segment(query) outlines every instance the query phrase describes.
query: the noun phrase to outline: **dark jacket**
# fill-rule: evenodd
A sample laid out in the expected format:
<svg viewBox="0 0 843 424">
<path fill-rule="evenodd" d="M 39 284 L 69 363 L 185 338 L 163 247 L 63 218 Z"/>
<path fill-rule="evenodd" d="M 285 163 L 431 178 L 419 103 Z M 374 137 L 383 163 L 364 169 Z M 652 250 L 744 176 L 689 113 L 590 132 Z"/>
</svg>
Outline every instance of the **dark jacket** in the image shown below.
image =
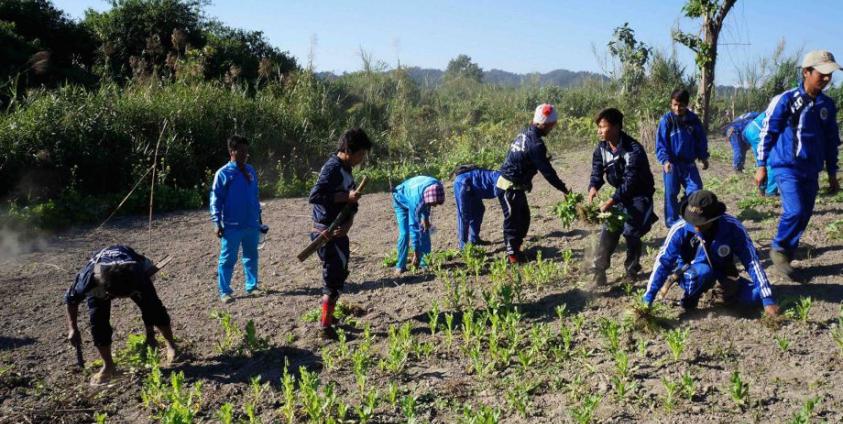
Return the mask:
<svg viewBox="0 0 843 424">
<path fill-rule="evenodd" d="M 607 141 L 601 141 L 594 151 L 592 161 L 592 170 L 589 188 L 593 187 L 599 189 L 604 185 L 604 179 L 616 189 L 612 197 L 616 203 L 623 203 L 629 201 L 638 196 L 652 197 L 655 191 L 654 180 L 646 152 L 642 145 L 625 133 L 621 131 L 621 139 L 617 151 L 613 152 Z"/>
<path fill-rule="evenodd" d="M 137 276 L 129 281 L 120 281 L 119 284 L 152 284 L 145 270 L 152 266 L 151 261 L 128 246 L 114 245 L 96 252 L 77 274 L 74 281 L 65 294 L 64 301 L 68 304 L 79 304 L 83 300 L 93 295 L 92 291 L 94 287 L 93 280 L 94 268 L 97 263 L 105 265 L 111 264 L 128 263 L 134 264 L 134 272 Z M 126 293 L 141 290 L 134 286 L 125 289 Z"/>
<path fill-rule="evenodd" d="M 513 183 L 515 187 L 530 191 L 532 187 L 532 179 L 539 171 L 550 184 L 558 190 L 564 192 L 568 191 L 567 187 L 561 180 L 550 163 L 546 147 L 535 125 L 531 126 L 520 133 L 512 143 L 503 164 L 500 169 L 501 176 Z"/>
<path fill-rule="evenodd" d="M 346 193 L 352 190 L 355 186 L 351 168 L 345 166 L 341 160 L 336 155 L 332 155 L 325 163 L 321 169 L 319 176 L 316 183 L 312 189 L 309 196 L 309 203 L 313 204 L 312 213 L 312 218 L 317 227 L 327 227 L 334 221 L 347 203 L 335 203 L 334 196 L 338 193 Z M 353 204 L 353 208 L 357 208 L 357 204 Z"/>
</svg>

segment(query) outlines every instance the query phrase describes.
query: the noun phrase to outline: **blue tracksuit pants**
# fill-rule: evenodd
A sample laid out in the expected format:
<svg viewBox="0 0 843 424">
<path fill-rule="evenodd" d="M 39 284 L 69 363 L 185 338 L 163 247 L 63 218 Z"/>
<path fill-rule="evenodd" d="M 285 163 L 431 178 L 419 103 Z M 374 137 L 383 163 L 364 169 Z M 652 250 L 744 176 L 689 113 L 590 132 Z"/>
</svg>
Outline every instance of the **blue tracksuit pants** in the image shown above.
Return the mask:
<svg viewBox="0 0 843 424">
<path fill-rule="evenodd" d="M 714 287 L 714 284 L 718 282 L 718 277 L 707 263 L 696 263 L 689 266 L 682 274 L 677 283 L 684 291 L 684 295 L 681 301 L 682 306 L 687 309 L 692 309 L 696 307 L 703 293 Z M 751 280 L 741 277 L 736 280 L 730 280 L 722 276 L 721 284 L 738 284 L 730 300 L 740 305 L 747 306 L 762 305 L 760 287 L 754 284 Z"/>
<path fill-rule="evenodd" d="M 772 248 L 786 253 L 792 257 L 795 251 L 812 215 L 819 186 L 817 178 L 803 177 L 795 173 L 788 168 L 778 168 L 775 177 L 780 193 L 783 211 L 779 223 L 777 233 L 772 242 Z"/>
<path fill-rule="evenodd" d="M 403 270 L 407 268 L 408 254 L 411 238 L 419 237 L 419 248 L 415 252 L 419 260 L 419 267 L 426 267 L 425 255 L 431 252 L 431 240 L 429 231 L 421 231 L 413 232 L 410 226 L 410 219 L 409 214 L 415 212 L 408 209 L 407 207 L 397 200 L 393 193 L 393 207 L 396 217 L 398 230 L 397 253 L 397 261 L 395 268 Z"/>
<path fill-rule="evenodd" d="M 681 187 L 684 187 L 684 198 L 695 192 L 702 189 L 703 187 L 699 172 L 694 162 L 678 162 L 672 164 L 671 172 L 667 173 L 663 172 L 664 182 L 664 207 L 665 223 L 668 229 L 679 220 L 679 201 L 678 197 Z"/>
<path fill-rule="evenodd" d="M 218 288 L 220 296 L 232 294 L 230 284 L 240 248 L 242 245 L 242 263 L 244 270 L 246 291 L 250 291 L 258 286 L 258 250 L 259 228 L 225 228 L 221 240 L 221 250 L 218 267 Z"/>
<path fill-rule="evenodd" d="M 470 181 L 458 178 L 454 182 L 454 187 L 455 201 L 457 212 L 457 232 L 459 244 L 459 248 L 463 249 L 466 243 L 476 244 L 479 238 L 480 230 L 485 212 L 485 208 L 482 197 L 470 187 Z"/>
</svg>

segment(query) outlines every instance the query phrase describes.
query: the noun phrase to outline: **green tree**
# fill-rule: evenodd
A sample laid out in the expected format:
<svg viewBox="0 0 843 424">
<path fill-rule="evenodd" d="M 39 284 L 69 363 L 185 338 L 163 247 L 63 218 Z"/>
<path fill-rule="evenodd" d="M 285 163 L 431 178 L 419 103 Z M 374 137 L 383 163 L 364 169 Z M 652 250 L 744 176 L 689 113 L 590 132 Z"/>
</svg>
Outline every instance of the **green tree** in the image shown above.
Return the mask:
<svg viewBox="0 0 843 424">
<path fill-rule="evenodd" d="M 711 99 L 714 94 L 715 70 L 717 56 L 719 35 L 722 29 L 725 18 L 737 0 L 688 0 L 682 9 L 686 17 L 694 19 L 702 19 L 701 27 L 698 35 L 687 33 L 677 29 L 673 31 L 673 39 L 691 49 L 695 54 L 695 60 L 700 76 L 700 88 L 697 94 L 697 104 L 701 113 L 703 126 L 707 130 L 711 119 L 710 108 Z"/>
<path fill-rule="evenodd" d="M 482 82 L 483 76 L 483 71 L 481 67 L 472 61 L 470 56 L 463 54 L 461 54 L 449 61 L 443 78 L 447 81 L 451 81 L 460 79 L 464 79 L 477 82 Z"/>
<path fill-rule="evenodd" d="M 615 28 L 613 34 L 613 40 L 608 43 L 609 52 L 621 62 L 621 74 L 620 78 L 624 94 L 635 94 L 643 81 L 645 76 L 645 66 L 650 56 L 652 49 L 642 42 L 636 40 L 634 29 L 630 28 L 627 22 L 623 26 Z"/>
<path fill-rule="evenodd" d="M 290 54 L 270 45 L 261 31 L 247 31 L 229 27 L 217 21 L 210 21 L 205 27 L 205 34 L 209 55 L 206 62 L 205 75 L 210 78 L 226 78 L 231 79 L 237 71 L 237 77 L 244 80 L 269 79 L 274 75 L 285 74 L 297 68 L 296 60 Z"/>
</svg>

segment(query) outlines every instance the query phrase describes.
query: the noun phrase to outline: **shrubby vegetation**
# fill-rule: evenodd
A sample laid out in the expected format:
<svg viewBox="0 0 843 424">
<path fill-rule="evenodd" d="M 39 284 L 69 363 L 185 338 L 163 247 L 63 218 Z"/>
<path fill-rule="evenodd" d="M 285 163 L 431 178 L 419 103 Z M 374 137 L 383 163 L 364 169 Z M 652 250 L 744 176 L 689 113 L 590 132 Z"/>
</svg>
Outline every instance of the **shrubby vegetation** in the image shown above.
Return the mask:
<svg viewBox="0 0 843 424">
<path fill-rule="evenodd" d="M 0 2 L 0 36 L 17 41 L 3 47 L 15 50 L 16 65 L 2 68 L 6 98 L 0 118 L 0 196 L 13 215 L 48 228 L 103 219 L 135 182 L 151 168 L 160 137 L 156 177 L 157 210 L 200 206 L 205 199 L 213 171 L 227 158 L 224 140 L 235 131 L 250 138 L 252 160 L 259 172 L 264 196 L 292 196 L 306 194 L 320 163 L 332 152 L 338 135 L 349 126 L 363 126 L 377 144 L 361 174 L 370 176 L 374 189 L 385 189 L 411 174 L 425 173 L 445 179 L 456 164 L 471 162 L 496 168 L 515 132 L 529 122 L 531 109 L 543 101 L 559 105 L 560 123 L 547 141 L 553 151 L 594 142 L 592 117 L 599 109 L 612 105 L 626 112 L 626 132 L 649 144 L 659 116 L 666 111 L 668 94 L 678 85 L 694 89 L 695 80 L 674 56 L 651 50 L 635 40 L 628 26 L 616 30 L 613 51 L 618 61 L 633 60 L 611 79 L 601 79 L 566 88 L 527 83 L 515 88 L 482 83 L 482 69 L 465 54 L 453 59 L 441 84 L 427 87 L 412 78 L 406 68 L 392 69 L 361 53 L 362 70 L 336 78 L 320 79 L 310 70 L 299 68 L 291 56 L 269 45 L 260 33 L 230 28 L 202 17 L 201 2 L 192 0 L 115 0 L 108 12 L 89 11 L 81 24 L 70 21 L 47 1 Z M 732 115 L 763 107 L 771 95 L 792 84 L 797 56 L 787 57 L 780 48 L 759 74 L 746 75 L 748 89 L 734 91 L 714 102 L 718 127 Z M 51 52 L 47 64 L 66 63 L 79 77 L 47 67 L 41 75 L 26 60 L 43 49 Z M 122 210 L 126 212 L 143 210 L 150 184 L 144 183 Z M 60 35 L 38 38 L 32 20 L 41 27 Z M 46 84 L 61 77 L 64 83 Z M 832 93 L 841 98 L 840 87 Z"/>
</svg>

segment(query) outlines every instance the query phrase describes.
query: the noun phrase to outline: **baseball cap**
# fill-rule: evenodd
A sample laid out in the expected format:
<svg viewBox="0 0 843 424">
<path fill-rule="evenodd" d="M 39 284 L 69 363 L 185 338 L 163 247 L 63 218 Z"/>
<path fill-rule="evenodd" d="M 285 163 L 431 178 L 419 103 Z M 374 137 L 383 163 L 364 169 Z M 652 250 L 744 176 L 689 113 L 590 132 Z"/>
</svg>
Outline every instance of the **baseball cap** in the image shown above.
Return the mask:
<svg viewBox="0 0 843 424">
<path fill-rule="evenodd" d="M 835 60 L 834 56 L 830 52 L 823 50 L 816 50 L 810 52 L 805 55 L 802 64 L 802 68 L 813 68 L 823 74 L 830 74 L 835 71 L 843 69 Z"/>
</svg>

